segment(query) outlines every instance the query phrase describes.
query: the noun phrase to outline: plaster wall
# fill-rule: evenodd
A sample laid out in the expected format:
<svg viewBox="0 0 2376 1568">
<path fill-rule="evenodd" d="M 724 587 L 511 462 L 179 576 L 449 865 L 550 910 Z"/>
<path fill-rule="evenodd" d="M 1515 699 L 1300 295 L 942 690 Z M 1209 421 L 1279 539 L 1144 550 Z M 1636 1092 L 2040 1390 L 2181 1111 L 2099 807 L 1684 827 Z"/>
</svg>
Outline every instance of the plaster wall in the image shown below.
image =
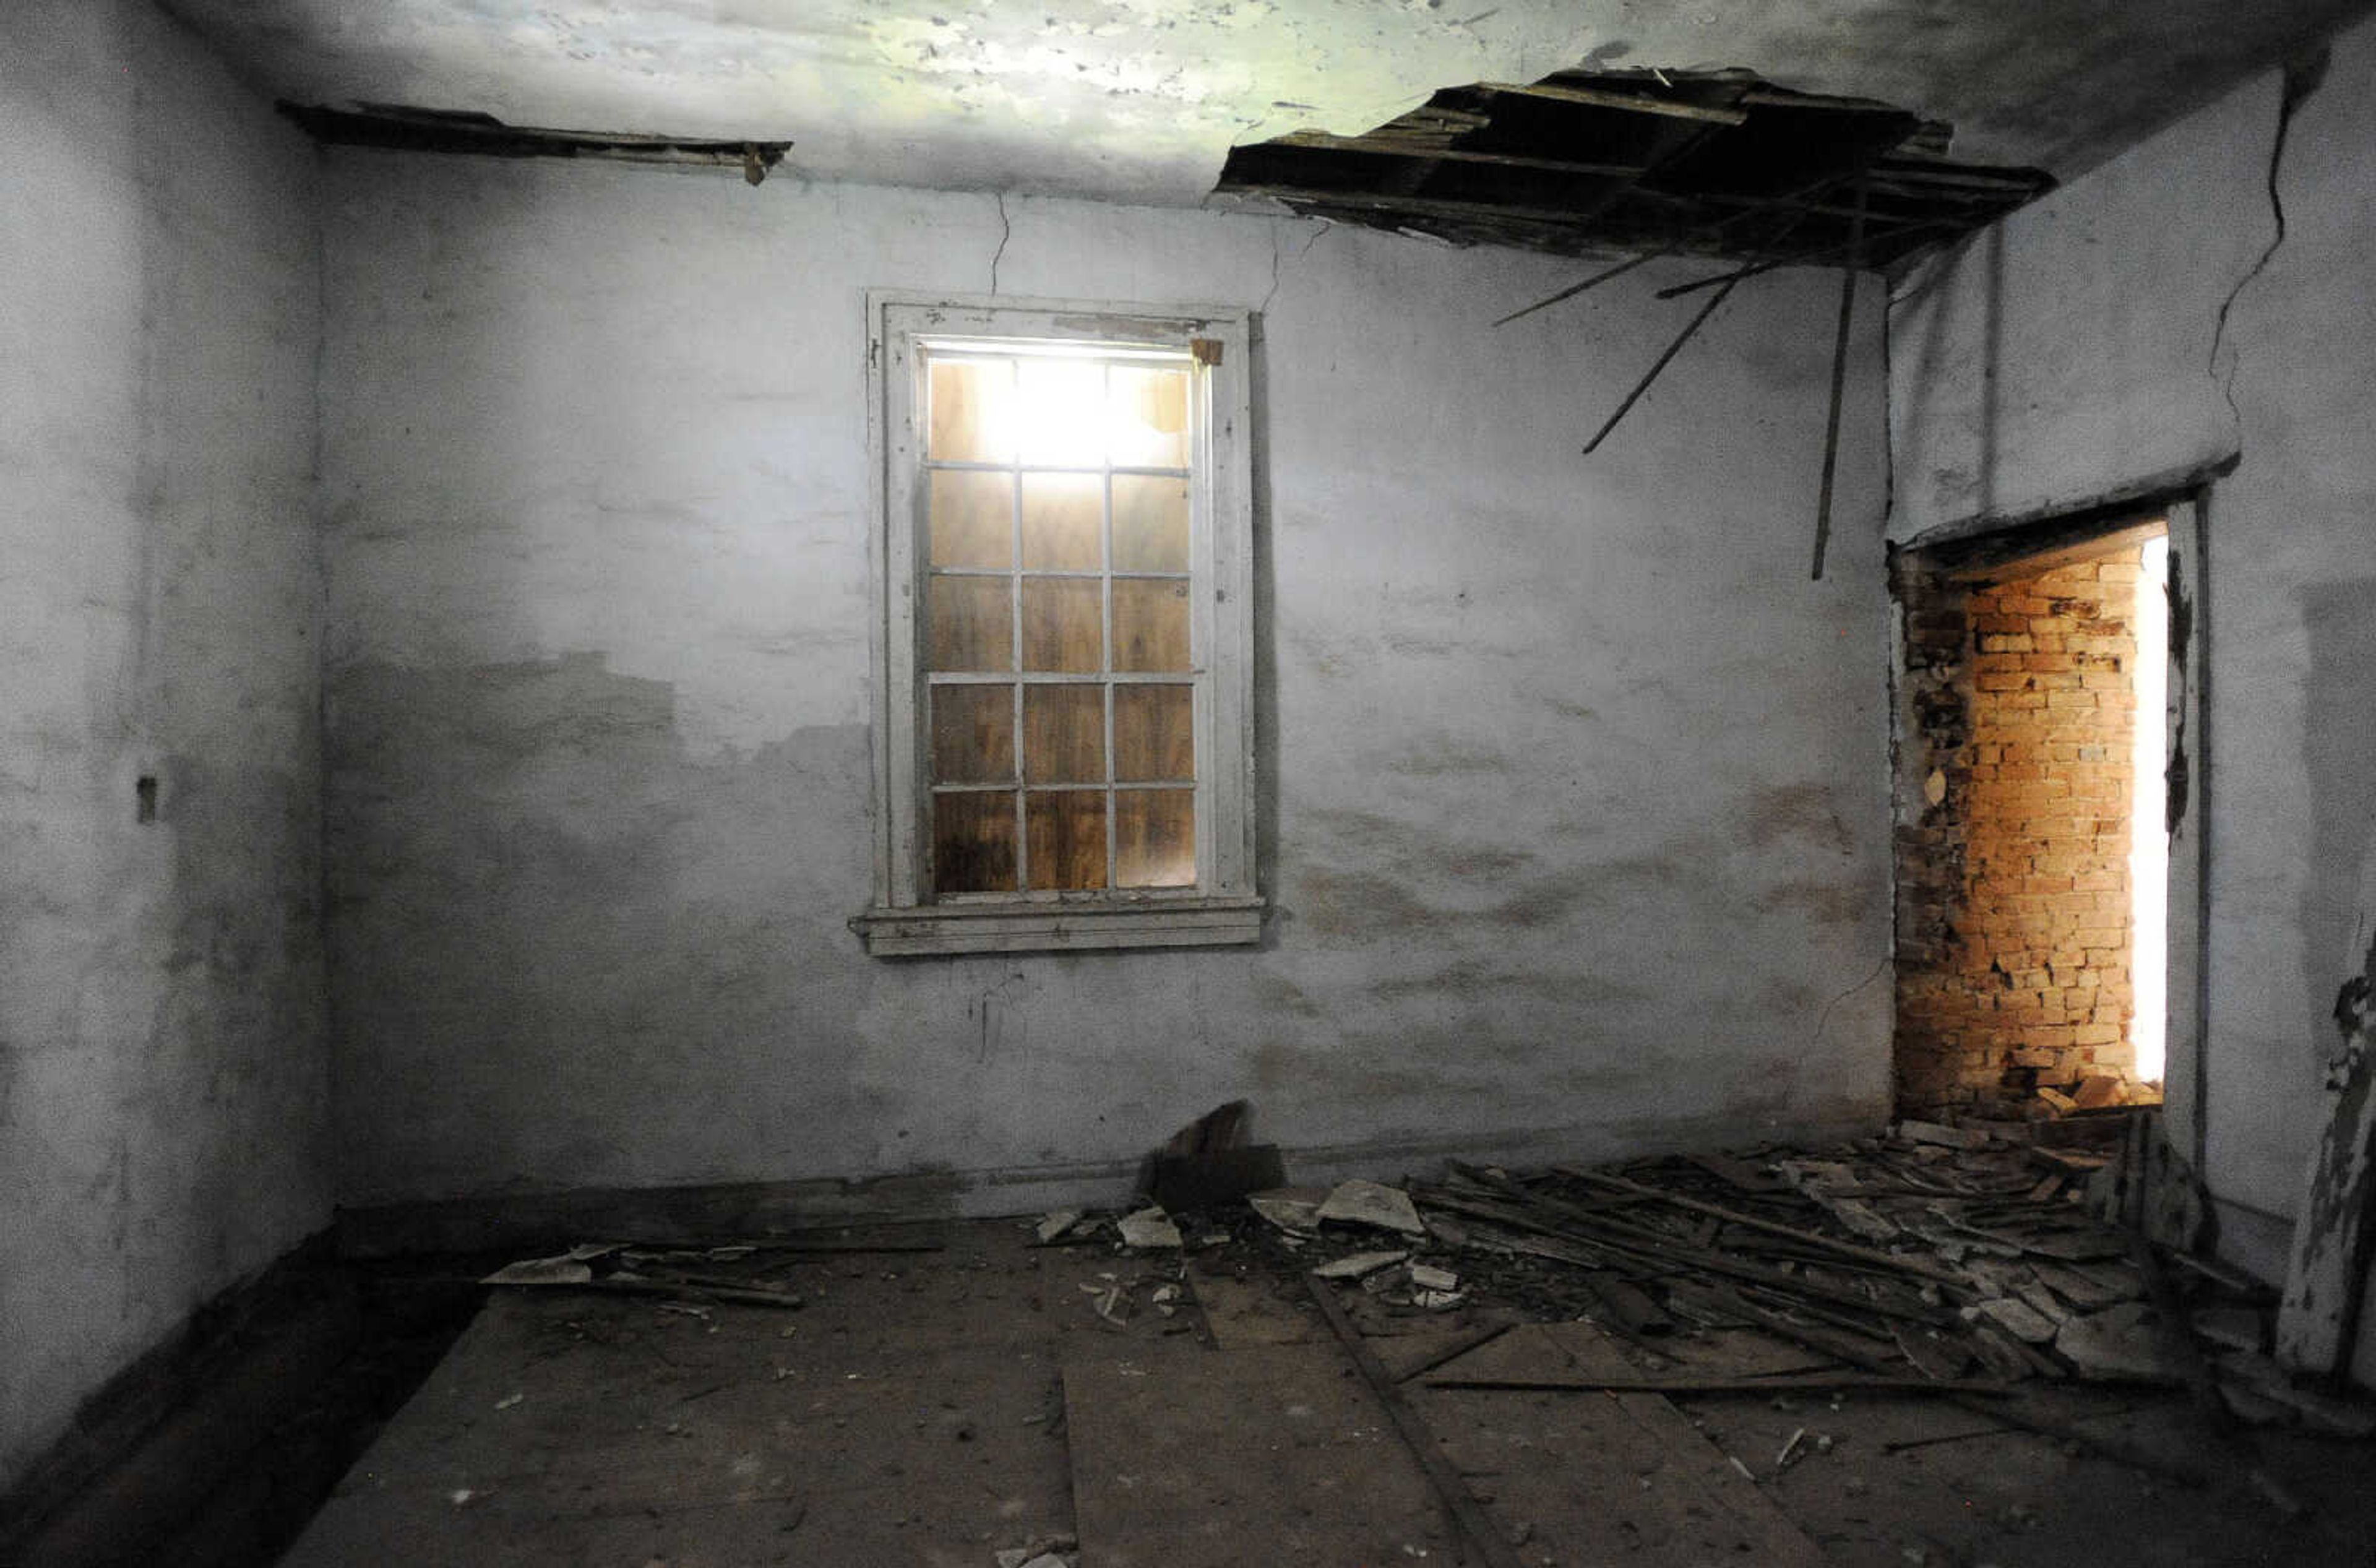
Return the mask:
<svg viewBox="0 0 2376 1568">
<path fill-rule="evenodd" d="M 974 1208 L 1019 1207 L 1069 1183 L 1107 1199 L 1141 1152 L 1218 1101 L 1244 1094 L 1301 1170 L 1420 1163 L 1446 1149 L 1542 1155 L 1875 1122 L 1885 1112 L 1888 919 L 1880 334 L 1857 340 L 1832 575 L 1806 580 L 1835 284 L 1784 275 L 1740 292 L 1594 460 L 1575 449 L 1692 308 L 1649 300 L 1678 271 L 1498 333 L 1488 323 L 1574 277 L 1574 266 L 1236 216 L 673 173 L 341 151 L 329 160 L 326 438 L 333 1000 L 343 1201 L 358 1205 L 567 1188 L 944 1171 Z M 845 925 L 871 890 L 869 500 L 862 300 L 866 287 L 986 291 L 1017 296 L 1258 305 L 1262 817 L 1276 917 L 1262 948 L 897 961 L 868 960 Z"/>
<path fill-rule="evenodd" d="M 2234 476 L 2216 484 L 2206 521 L 2208 953 L 2206 1180 L 2224 1205 L 2228 1244 L 2254 1265 L 2278 1275 L 2309 1154 L 2326 1115 L 2320 1087 L 2339 984 L 2366 965 L 2376 856 L 2376 385 L 2367 353 L 2376 325 L 2365 259 L 2376 246 L 2376 184 L 2365 154 L 2376 141 L 2376 23 L 2338 34 L 2321 84 L 2310 76 L 2274 168 L 2285 86 L 2275 73 L 2255 81 L 2019 215 L 1902 287 L 1891 324 L 1895 493 L 1890 533 L 1901 540 L 1981 517 L 2072 505 L 2156 475 L 2240 454 Z"/>
<path fill-rule="evenodd" d="M 315 154 L 184 32 L 145 5 L 35 0 L 0 14 L 0 208 L 18 217 L 0 226 L 0 1491 L 59 1432 L 80 1397 L 172 1329 L 195 1305 L 279 1255 L 328 1220 L 327 1111 L 318 911 L 320 578 L 311 503 L 313 372 L 319 324 Z M 155 821 L 137 821 L 137 779 L 157 779 Z"/>
</svg>

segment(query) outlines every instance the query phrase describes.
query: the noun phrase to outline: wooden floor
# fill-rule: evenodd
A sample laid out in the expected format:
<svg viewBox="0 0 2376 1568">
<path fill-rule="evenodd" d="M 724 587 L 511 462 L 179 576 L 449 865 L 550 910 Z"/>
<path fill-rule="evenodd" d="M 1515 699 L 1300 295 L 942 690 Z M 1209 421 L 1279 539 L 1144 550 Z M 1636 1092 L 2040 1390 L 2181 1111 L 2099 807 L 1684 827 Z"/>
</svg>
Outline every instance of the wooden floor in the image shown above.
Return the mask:
<svg viewBox="0 0 2376 1568">
<path fill-rule="evenodd" d="M 809 1256 L 776 1272 L 806 1307 L 701 1306 L 557 1290 L 501 1290 L 283 1560 L 294 1568 L 425 1563 L 695 1568 L 774 1563 L 992 1568 L 1002 1550 L 1054 1546 L 1087 1568 L 1230 1568 L 1275 1562 L 1329 1568 L 1487 1561 L 1459 1533 L 1395 1425 L 1294 1280 L 1219 1248 L 1189 1256 L 1032 1245 L 1028 1226 L 955 1226 L 941 1252 Z M 1632 1368 L 1589 1324 L 1520 1324 L 1423 1376 L 1408 1376 L 1515 1317 L 1485 1305 L 1436 1313 L 1391 1308 L 1348 1286 L 1339 1298 L 1516 1561 L 1530 1565 L 1846 1565 L 2366 1563 L 2341 1518 L 2371 1455 L 2366 1446 L 2307 1450 L 2294 1481 L 2323 1512 L 2297 1521 L 2228 1494 L 2189 1494 L 1933 1401 L 1804 1395 L 1676 1399 L 1656 1395 L 1432 1388 L 1427 1377 L 1617 1377 Z M 2182 1400 L 2073 1389 L 2068 1415 L 2141 1443 L 2185 1442 Z M 1696 1365 L 1748 1378 L 1804 1365 L 1792 1348 L 1738 1333 L 1693 1348 Z M 1804 1432 L 1792 1464 L 1776 1463 L 1795 1431 Z"/>
</svg>

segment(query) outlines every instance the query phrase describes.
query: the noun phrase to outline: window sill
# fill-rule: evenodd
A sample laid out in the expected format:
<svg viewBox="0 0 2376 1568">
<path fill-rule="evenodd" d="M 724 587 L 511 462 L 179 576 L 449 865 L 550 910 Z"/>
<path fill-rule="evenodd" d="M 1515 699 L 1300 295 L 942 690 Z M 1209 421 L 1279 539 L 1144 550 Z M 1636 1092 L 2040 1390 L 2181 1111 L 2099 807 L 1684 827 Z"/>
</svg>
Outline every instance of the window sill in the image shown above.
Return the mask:
<svg viewBox="0 0 2376 1568">
<path fill-rule="evenodd" d="M 1107 906 L 1068 905 L 947 906 L 871 909 L 849 921 L 871 956 L 885 956 L 1246 944 L 1260 939 L 1265 906 L 1260 898 L 1212 898 Z"/>
</svg>

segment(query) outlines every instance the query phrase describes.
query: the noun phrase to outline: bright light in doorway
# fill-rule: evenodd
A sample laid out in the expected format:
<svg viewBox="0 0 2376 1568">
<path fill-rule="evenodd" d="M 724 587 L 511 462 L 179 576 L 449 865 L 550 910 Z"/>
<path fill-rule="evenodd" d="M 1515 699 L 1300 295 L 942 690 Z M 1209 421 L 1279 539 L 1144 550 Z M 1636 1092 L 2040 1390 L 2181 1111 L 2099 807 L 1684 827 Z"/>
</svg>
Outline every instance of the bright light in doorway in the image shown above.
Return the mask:
<svg viewBox="0 0 2376 1568">
<path fill-rule="evenodd" d="M 2131 819 L 2132 953 L 2130 969 L 2134 1006 L 2131 1029 L 2137 1078 L 2154 1083 L 2163 1079 L 2166 1057 L 2168 896 L 2168 842 L 2165 818 L 2166 713 L 2168 688 L 2168 539 L 2164 535 L 2144 543 L 2132 624 L 2137 649 L 2133 686 L 2136 700 Z"/>
</svg>

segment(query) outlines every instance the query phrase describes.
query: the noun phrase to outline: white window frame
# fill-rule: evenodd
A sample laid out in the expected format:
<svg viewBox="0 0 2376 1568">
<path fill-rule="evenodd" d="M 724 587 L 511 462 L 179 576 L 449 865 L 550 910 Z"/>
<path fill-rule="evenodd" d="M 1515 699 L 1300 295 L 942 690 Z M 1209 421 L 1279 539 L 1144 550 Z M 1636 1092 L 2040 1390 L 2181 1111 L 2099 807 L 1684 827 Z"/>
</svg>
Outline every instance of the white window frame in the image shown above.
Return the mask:
<svg viewBox="0 0 2376 1568">
<path fill-rule="evenodd" d="M 871 291 L 867 296 L 870 452 L 873 479 L 875 876 L 873 906 L 850 922 L 872 956 L 885 956 L 1251 944 L 1260 938 L 1264 903 L 1257 891 L 1254 807 L 1250 313 L 1242 309 L 1136 305 Z M 938 339 L 976 344 L 1002 339 L 1189 353 L 1196 439 L 1192 455 L 1192 649 L 1196 676 L 1196 886 L 933 897 L 925 820 L 931 801 L 918 610 L 922 581 L 921 361 L 917 343 Z"/>
</svg>

